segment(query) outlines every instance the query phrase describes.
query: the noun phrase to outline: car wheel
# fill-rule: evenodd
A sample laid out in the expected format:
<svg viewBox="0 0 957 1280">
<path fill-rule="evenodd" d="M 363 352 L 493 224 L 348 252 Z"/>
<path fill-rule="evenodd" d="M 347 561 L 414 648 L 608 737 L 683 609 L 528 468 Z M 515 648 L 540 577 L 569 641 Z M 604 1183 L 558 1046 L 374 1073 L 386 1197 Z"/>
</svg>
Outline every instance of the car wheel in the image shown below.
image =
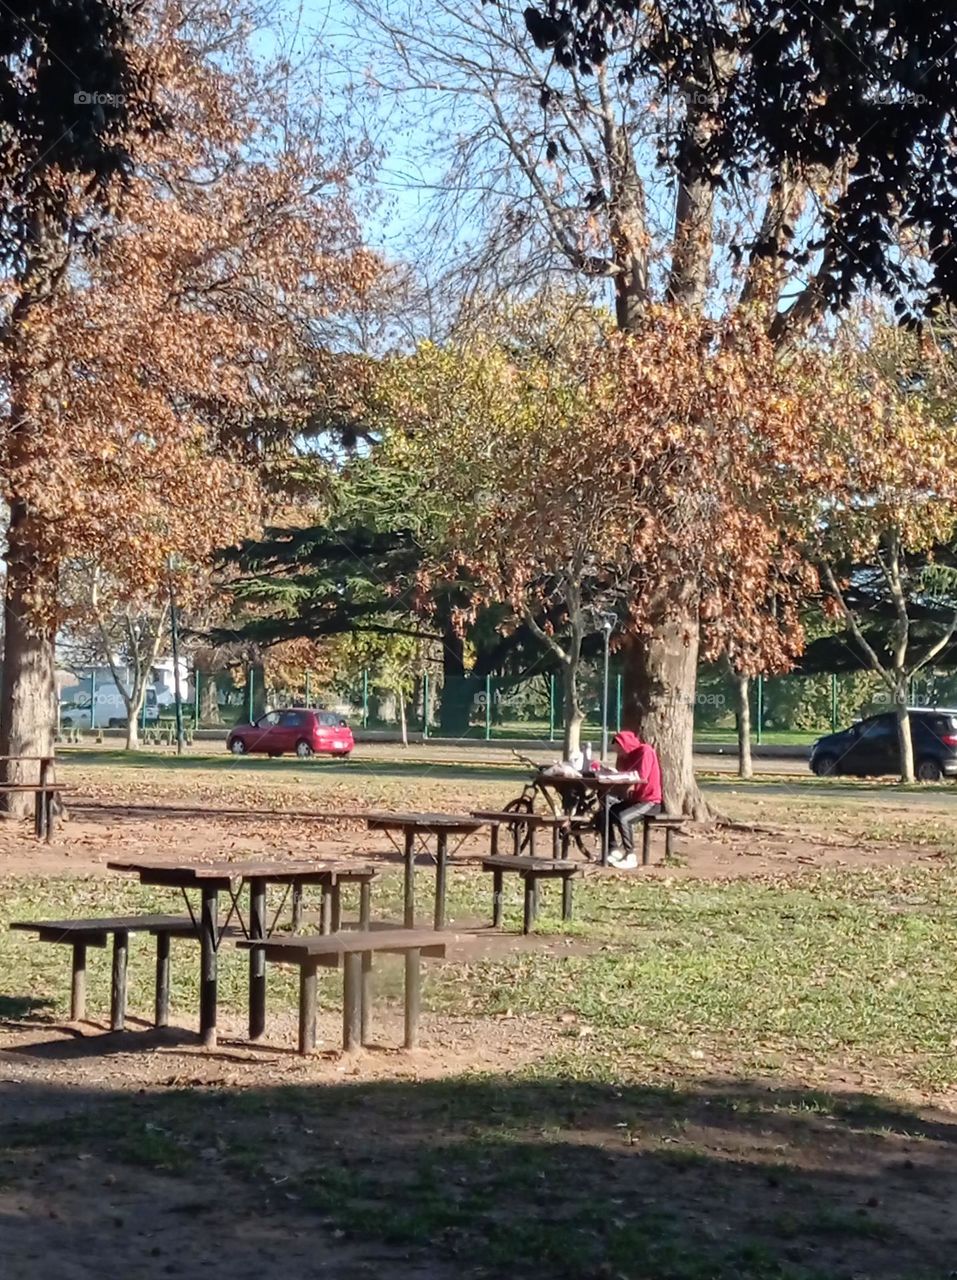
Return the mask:
<svg viewBox="0 0 957 1280">
<path fill-rule="evenodd" d="M 230 750 L 232 754 L 239 756 L 246 754 L 247 748 L 244 740 L 237 738 L 230 745 Z"/>
<path fill-rule="evenodd" d="M 938 762 L 932 759 L 924 759 L 917 764 L 916 775 L 917 779 L 922 782 L 936 782 L 940 781 L 943 775 L 942 770 Z"/>
<path fill-rule="evenodd" d="M 313 749 L 309 743 L 304 740 L 300 740 L 296 745 L 296 755 L 301 758 L 306 758 L 313 755 Z"/>
<path fill-rule="evenodd" d="M 825 754 L 816 758 L 813 765 L 813 770 L 816 776 L 823 777 L 835 776 L 837 769 L 837 760 L 833 755 Z"/>
</svg>

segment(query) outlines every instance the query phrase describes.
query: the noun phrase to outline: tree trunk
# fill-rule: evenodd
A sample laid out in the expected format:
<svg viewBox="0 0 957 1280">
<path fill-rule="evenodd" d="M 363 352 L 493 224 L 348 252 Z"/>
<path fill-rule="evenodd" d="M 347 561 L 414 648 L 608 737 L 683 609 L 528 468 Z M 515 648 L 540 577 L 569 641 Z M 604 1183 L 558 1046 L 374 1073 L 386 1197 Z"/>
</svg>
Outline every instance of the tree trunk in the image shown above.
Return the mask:
<svg viewBox="0 0 957 1280">
<path fill-rule="evenodd" d="M 402 745 L 408 748 L 408 735 L 406 709 L 405 697 L 403 692 L 399 691 L 396 694 L 399 715 Z"/>
<path fill-rule="evenodd" d="M 54 649 L 57 569 L 42 561 L 43 531 L 36 530 L 23 502 L 13 501 L 8 531 L 7 572 L 4 615 L 5 641 L 2 682 L 0 689 L 0 754 L 10 756 L 52 756 L 57 713 Z M 36 781 L 38 764 L 18 765 L 13 761 L 3 761 L 2 776 L 9 783 Z M 26 817 L 33 811 L 34 797 L 27 793 L 6 795 L 5 811 L 16 817 Z"/>
<path fill-rule="evenodd" d="M 267 694 L 264 665 L 262 661 L 250 663 L 248 670 L 253 680 L 253 706 L 251 719 L 256 720 L 267 712 Z M 248 692 L 247 694 L 247 710 L 248 708 Z"/>
<path fill-rule="evenodd" d="M 218 697 L 219 693 L 216 680 L 216 676 L 212 673 L 206 673 L 196 672 L 200 690 L 200 723 L 213 726 L 223 723 Z"/>
<path fill-rule="evenodd" d="M 563 691 L 563 721 L 564 725 L 563 744 L 564 759 L 570 760 L 580 751 L 581 729 L 584 720 L 584 716 L 580 705 L 578 685 L 578 662 L 565 662 L 562 669 Z"/>
<path fill-rule="evenodd" d="M 735 710 L 738 750 L 738 776 L 747 780 L 753 777 L 751 746 L 750 706 L 749 698 L 750 680 L 748 675 L 732 671 L 731 676 L 734 688 L 736 703 Z"/>
<path fill-rule="evenodd" d="M 140 743 L 139 734 L 141 717 L 147 689 L 149 666 L 144 664 L 139 670 L 129 690 L 129 696 L 125 696 L 125 686 L 121 686 L 118 676 L 114 673 L 114 679 L 124 698 L 127 713 L 126 750 L 138 750 Z"/>
<path fill-rule="evenodd" d="M 907 684 L 906 679 L 895 691 L 895 713 L 897 726 L 900 761 L 900 780 L 904 783 L 914 783 L 915 777 L 913 745 L 910 720 L 908 711 Z"/>
<path fill-rule="evenodd" d="M 469 728 L 471 708 L 479 683 L 466 675 L 464 663 L 464 637 L 457 633 L 449 620 L 444 628 L 442 653 L 443 657 L 442 686 L 439 708 L 439 726 L 442 736 L 457 737 L 465 736 Z"/>
<path fill-rule="evenodd" d="M 684 814 L 704 822 L 714 816 L 695 782 L 693 763 L 693 731 L 699 633 L 699 623 L 692 584 L 678 583 L 668 588 L 668 597 L 662 600 L 650 634 L 633 638 L 625 654 L 623 723 L 655 747 L 661 763 L 664 805 L 668 812 Z"/>
</svg>

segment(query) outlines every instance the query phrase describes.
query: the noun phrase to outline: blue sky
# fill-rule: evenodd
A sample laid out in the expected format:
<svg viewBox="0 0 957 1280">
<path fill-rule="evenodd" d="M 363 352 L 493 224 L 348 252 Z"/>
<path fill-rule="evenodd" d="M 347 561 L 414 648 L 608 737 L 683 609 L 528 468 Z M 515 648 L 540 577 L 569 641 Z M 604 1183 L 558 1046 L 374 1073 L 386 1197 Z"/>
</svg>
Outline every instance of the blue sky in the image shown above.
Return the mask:
<svg viewBox="0 0 957 1280">
<path fill-rule="evenodd" d="M 448 143 L 456 130 L 467 132 L 479 115 L 457 101 L 455 111 L 433 116 L 425 103 L 434 103 L 434 95 L 413 92 L 402 97 L 399 109 L 393 109 L 368 84 L 367 76 L 375 77 L 378 67 L 369 46 L 357 48 L 355 9 L 343 0 L 305 0 L 301 7 L 287 0 L 282 26 L 273 34 L 272 45 L 288 48 L 295 62 L 313 48 L 318 37 L 325 51 L 318 69 L 325 111 L 348 127 L 359 121 L 385 153 L 376 170 L 376 198 L 372 203 L 360 200 L 364 229 L 369 245 L 396 260 L 416 259 L 423 244 L 423 230 L 432 204 L 426 188 L 440 186 L 446 178 L 448 160 L 440 154 L 440 146 Z M 670 216 L 673 195 L 659 174 L 654 178 L 652 124 L 648 145 L 641 147 L 652 202 L 659 199 L 665 224 Z M 453 234 L 443 241 L 446 250 L 481 233 L 477 219 L 466 212 Z M 728 264 L 718 266 L 719 280 L 730 280 Z M 402 9 L 410 0 L 381 0 Z M 761 201 L 755 200 L 753 218 L 760 219 Z M 431 22 L 437 10 L 422 11 Z M 668 239 L 663 226 L 658 238 Z M 435 265 L 432 259 L 424 265 L 426 270 Z M 349 99 L 350 83 L 355 95 Z M 264 48 L 271 42 L 264 36 Z"/>
</svg>

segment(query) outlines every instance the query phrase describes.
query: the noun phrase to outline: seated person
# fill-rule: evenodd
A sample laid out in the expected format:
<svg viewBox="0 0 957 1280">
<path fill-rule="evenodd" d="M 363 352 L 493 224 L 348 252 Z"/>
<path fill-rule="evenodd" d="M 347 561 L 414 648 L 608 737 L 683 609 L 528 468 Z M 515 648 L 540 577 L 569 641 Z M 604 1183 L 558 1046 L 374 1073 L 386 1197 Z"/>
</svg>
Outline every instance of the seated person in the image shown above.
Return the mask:
<svg viewBox="0 0 957 1280">
<path fill-rule="evenodd" d="M 616 767 L 618 772 L 638 774 L 643 780 L 633 786 L 625 798 L 611 804 L 609 811 L 611 841 L 608 860 L 611 866 L 628 869 L 637 867 L 638 863 L 635 851 L 633 825 L 645 815 L 661 813 L 662 809 L 662 790 L 660 764 L 656 750 L 632 731 L 622 731 L 615 735 L 613 742 L 617 752 Z"/>
</svg>

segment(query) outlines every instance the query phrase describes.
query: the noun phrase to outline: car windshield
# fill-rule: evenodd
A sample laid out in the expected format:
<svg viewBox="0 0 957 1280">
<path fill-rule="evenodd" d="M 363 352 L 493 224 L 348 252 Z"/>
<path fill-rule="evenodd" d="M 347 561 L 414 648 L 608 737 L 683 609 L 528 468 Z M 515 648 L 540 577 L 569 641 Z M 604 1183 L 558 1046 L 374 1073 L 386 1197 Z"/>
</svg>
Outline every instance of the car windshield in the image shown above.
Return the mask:
<svg viewBox="0 0 957 1280">
<path fill-rule="evenodd" d="M 321 712 L 318 717 L 320 724 L 325 727 L 338 727 L 341 722 L 341 718 L 334 713 L 328 712 Z"/>
</svg>

